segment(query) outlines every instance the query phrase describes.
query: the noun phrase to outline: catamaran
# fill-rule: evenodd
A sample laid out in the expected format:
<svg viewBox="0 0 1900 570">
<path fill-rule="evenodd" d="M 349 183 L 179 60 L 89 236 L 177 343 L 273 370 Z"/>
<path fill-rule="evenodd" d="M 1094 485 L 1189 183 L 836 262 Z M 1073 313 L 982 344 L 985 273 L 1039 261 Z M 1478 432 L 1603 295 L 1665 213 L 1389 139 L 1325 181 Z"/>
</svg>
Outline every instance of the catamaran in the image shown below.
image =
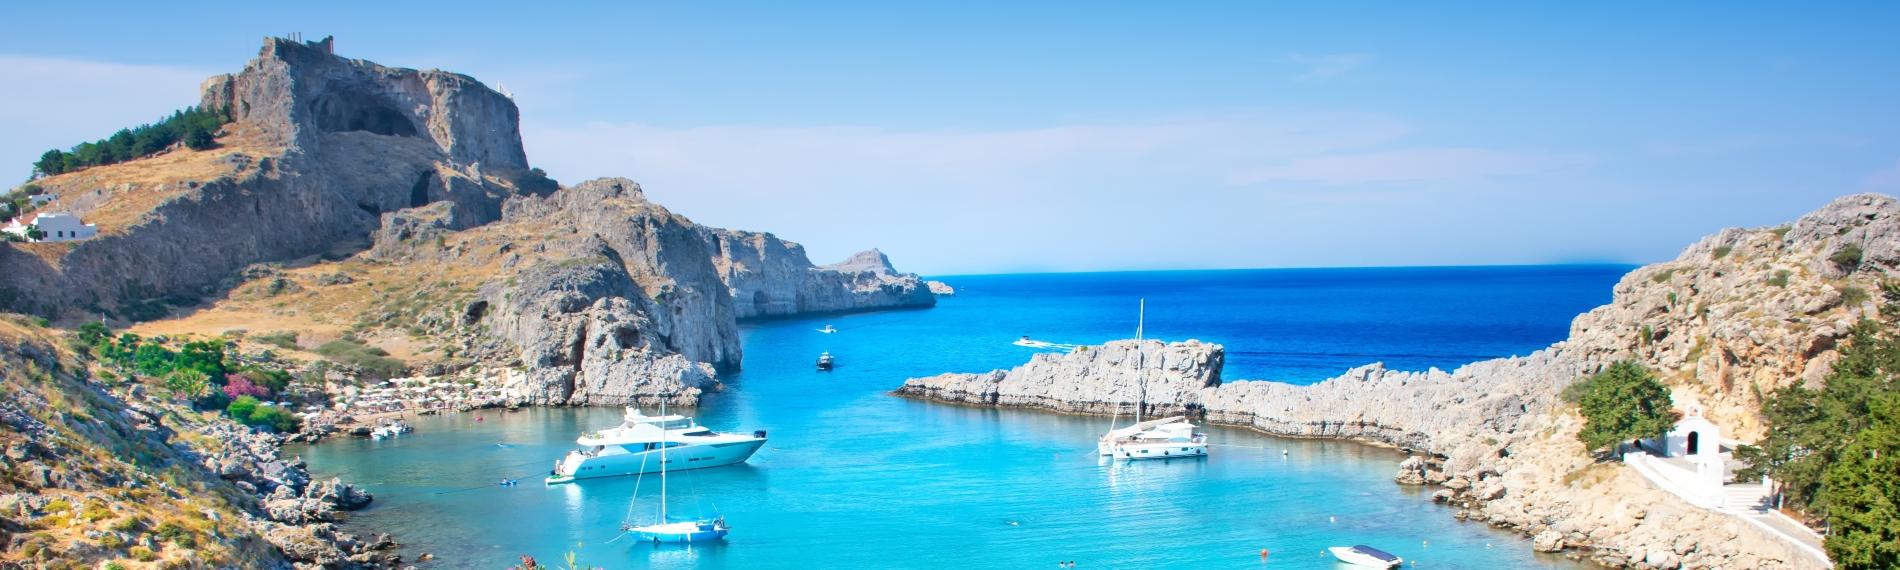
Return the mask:
<svg viewBox="0 0 1900 570">
<path fill-rule="evenodd" d="M 576 440 L 582 448 L 571 451 L 556 462 L 546 481 L 550 484 L 566 483 L 579 479 L 638 474 L 670 468 L 676 470 L 716 467 L 744 462 L 766 442 L 766 431 L 755 431 L 750 434 L 720 433 L 696 424 L 692 418 L 680 415 L 665 415 L 663 403 L 661 416 L 646 416 L 633 406 L 626 407 L 623 424 L 583 435 Z M 669 450 L 674 454 L 670 461 L 664 457 Z M 648 460 L 652 456 L 659 456 L 658 461 Z"/>
<path fill-rule="evenodd" d="M 668 430 L 660 430 L 659 453 L 659 472 L 661 476 L 661 493 L 658 522 L 646 525 L 635 525 L 631 523 L 632 504 L 629 505 L 629 521 L 623 522 L 621 528 L 624 533 L 653 543 L 686 543 L 723 540 L 729 531 L 729 527 L 722 516 L 711 518 L 699 517 L 674 520 L 669 518 L 667 512 L 667 466 L 670 462 L 667 456 L 668 442 L 667 437 Z M 661 408 L 662 418 L 665 414 L 663 399 Z M 764 443 L 761 435 L 760 444 Z"/>
<path fill-rule="evenodd" d="M 1145 357 L 1141 349 L 1145 319 L 1145 298 L 1141 303 L 1138 319 L 1136 352 L 1139 394 L 1135 409 L 1135 422 L 1128 426 L 1109 430 L 1098 442 L 1098 454 L 1116 459 L 1131 460 L 1194 457 L 1206 457 L 1208 444 L 1206 434 L 1195 431 L 1195 426 L 1183 415 L 1143 421 L 1141 415 L 1145 402 Z"/>
</svg>

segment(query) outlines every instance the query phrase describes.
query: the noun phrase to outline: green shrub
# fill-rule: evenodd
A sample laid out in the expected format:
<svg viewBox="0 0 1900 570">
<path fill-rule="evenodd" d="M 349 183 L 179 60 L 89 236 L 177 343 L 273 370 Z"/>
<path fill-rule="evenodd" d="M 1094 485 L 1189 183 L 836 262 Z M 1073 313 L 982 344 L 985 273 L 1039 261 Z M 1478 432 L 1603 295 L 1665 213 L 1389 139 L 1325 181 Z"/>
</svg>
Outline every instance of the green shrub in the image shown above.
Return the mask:
<svg viewBox="0 0 1900 570">
<path fill-rule="evenodd" d="M 144 562 L 151 562 L 157 559 L 156 553 L 147 547 L 141 546 L 133 546 L 127 552 L 133 559 Z"/>
<path fill-rule="evenodd" d="M 281 407 L 264 405 L 253 396 L 242 396 L 230 402 L 226 409 L 227 414 L 235 420 L 248 425 L 259 427 L 268 427 L 279 432 L 287 433 L 296 431 L 300 424 L 300 419 L 292 412 Z"/>
<path fill-rule="evenodd" d="M 39 175 L 50 176 L 94 166 L 118 163 L 140 158 L 161 152 L 175 143 L 182 142 L 194 150 L 203 150 L 215 146 L 214 133 L 231 119 L 227 110 L 190 107 L 153 123 L 129 129 L 122 129 L 108 138 L 76 145 L 68 151 L 48 150 L 33 165 L 33 170 Z"/>
<path fill-rule="evenodd" d="M 1577 436 L 1590 450 L 1604 449 L 1632 439 L 1660 436 L 1669 430 L 1676 420 L 1668 390 L 1651 372 L 1634 362 L 1622 361 L 1613 364 L 1602 372 L 1566 389 L 1565 398 L 1575 397 L 1586 423 Z"/>
<path fill-rule="evenodd" d="M 1652 281 L 1659 284 L 1669 282 L 1677 271 L 1674 267 L 1660 272 L 1653 276 L 1652 277 Z"/>
<path fill-rule="evenodd" d="M 390 357 L 387 352 L 379 348 L 368 346 L 355 338 L 347 337 L 325 343 L 317 348 L 316 352 L 334 362 L 354 366 L 361 370 L 365 375 L 374 378 L 390 378 L 400 375 L 407 366 L 400 360 Z"/>
<path fill-rule="evenodd" d="M 1715 248 L 1712 253 L 1714 259 L 1722 259 L 1730 253 L 1732 252 L 1733 247 L 1724 245 Z"/>
<path fill-rule="evenodd" d="M 1829 256 L 1829 260 L 1841 268 L 1850 270 L 1860 265 L 1863 259 L 1864 253 L 1861 247 L 1857 244 L 1848 244 Z"/>
<path fill-rule="evenodd" d="M 279 331 L 256 335 L 249 338 L 258 342 L 284 349 L 294 350 L 300 347 L 297 345 L 298 335 L 295 331 Z"/>
<path fill-rule="evenodd" d="M 1777 287 L 1784 287 L 1788 284 L 1791 272 L 1787 270 L 1778 270 L 1766 281 L 1769 285 Z"/>
<path fill-rule="evenodd" d="M 1845 286 L 1840 289 L 1842 302 L 1846 305 L 1851 306 L 1856 306 L 1867 302 L 1870 298 L 1870 294 L 1864 289 L 1854 286 Z"/>
</svg>

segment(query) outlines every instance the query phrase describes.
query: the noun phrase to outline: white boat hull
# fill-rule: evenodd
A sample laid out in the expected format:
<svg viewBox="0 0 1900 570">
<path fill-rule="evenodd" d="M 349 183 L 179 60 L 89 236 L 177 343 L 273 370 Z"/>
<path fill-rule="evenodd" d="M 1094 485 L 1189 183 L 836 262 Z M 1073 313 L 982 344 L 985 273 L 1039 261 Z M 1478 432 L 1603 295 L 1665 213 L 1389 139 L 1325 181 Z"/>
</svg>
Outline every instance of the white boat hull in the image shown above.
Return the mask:
<svg viewBox="0 0 1900 570">
<path fill-rule="evenodd" d="M 648 451 L 608 453 L 590 456 L 576 454 L 565 457 L 546 481 L 551 484 L 568 482 L 580 479 L 631 475 L 660 472 L 662 467 L 661 451 L 656 449 Z M 747 438 L 741 441 L 672 447 L 665 449 L 665 469 L 675 471 L 725 466 L 745 462 L 767 441 L 763 438 Z"/>
<path fill-rule="evenodd" d="M 1184 442 L 1155 442 L 1146 443 L 1102 444 L 1108 448 L 1104 454 L 1117 459 L 1130 460 L 1163 459 L 1195 458 L 1208 456 L 1206 443 Z"/>
</svg>

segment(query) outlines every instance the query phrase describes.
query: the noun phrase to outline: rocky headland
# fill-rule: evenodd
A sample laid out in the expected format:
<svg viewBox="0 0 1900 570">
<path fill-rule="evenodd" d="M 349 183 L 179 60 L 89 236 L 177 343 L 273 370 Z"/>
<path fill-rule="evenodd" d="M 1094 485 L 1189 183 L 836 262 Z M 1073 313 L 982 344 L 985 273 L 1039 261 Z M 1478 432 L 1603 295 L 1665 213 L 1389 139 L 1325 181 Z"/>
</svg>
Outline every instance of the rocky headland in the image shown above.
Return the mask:
<svg viewBox="0 0 1900 570">
<path fill-rule="evenodd" d="M 1576 318 L 1569 338 L 1532 355 L 1473 363 L 1451 371 L 1393 371 L 1375 363 L 1308 386 L 1262 381 L 1221 381 L 1222 346 L 1201 342 L 1119 341 L 1062 354 L 1042 354 L 1012 370 L 911 379 L 895 392 L 899 395 L 966 404 L 1024 407 L 1074 413 L 1126 413 L 1144 391 L 1149 413 L 1188 413 L 1277 435 L 1347 439 L 1416 450 L 1395 479 L 1402 484 L 1441 485 L 1437 500 L 1456 506 L 1457 517 L 1518 530 L 1542 550 L 1566 550 L 1607 565 L 1658 568 L 1811 568 L 1822 563 L 1737 518 L 1699 508 L 1655 487 L 1624 465 L 1596 462 L 1575 438 L 1583 420 L 1558 396 L 1565 386 L 1618 360 L 1633 359 L 1661 372 L 1679 407 L 1705 406 L 1711 419 L 1744 439 L 1761 432 L 1754 394 L 1804 379 L 1819 380 L 1849 325 L 1876 310 L 1871 294 L 1900 267 L 1900 203 L 1885 195 L 1844 196 L 1784 227 L 1725 230 L 1688 248 L 1676 260 L 1634 270 L 1617 284 L 1612 302 Z"/>
<path fill-rule="evenodd" d="M 333 54 L 333 43 L 270 38 L 243 71 L 211 78 L 202 85 L 202 108 L 228 110 L 230 118 L 213 150 L 177 147 L 145 158 L 35 180 L 62 207 L 100 226 L 100 238 L 66 243 L 0 244 L 0 309 L 67 319 L 113 315 L 123 321 L 153 321 L 134 330 L 176 336 L 218 336 L 246 330 L 297 335 L 303 345 L 268 347 L 322 361 L 315 349 L 337 338 L 396 354 L 413 372 L 505 379 L 512 403 L 522 404 L 615 404 L 664 398 L 683 405 L 718 387 L 717 375 L 742 365 L 736 323 L 743 319 L 934 305 L 935 297 L 920 277 L 898 271 L 875 249 L 829 267 L 814 265 L 799 244 L 769 234 L 702 226 L 651 201 L 630 179 L 606 178 L 564 187 L 529 166 L 513 100 L 462 74 L 388 67 Z"/>
</svg>

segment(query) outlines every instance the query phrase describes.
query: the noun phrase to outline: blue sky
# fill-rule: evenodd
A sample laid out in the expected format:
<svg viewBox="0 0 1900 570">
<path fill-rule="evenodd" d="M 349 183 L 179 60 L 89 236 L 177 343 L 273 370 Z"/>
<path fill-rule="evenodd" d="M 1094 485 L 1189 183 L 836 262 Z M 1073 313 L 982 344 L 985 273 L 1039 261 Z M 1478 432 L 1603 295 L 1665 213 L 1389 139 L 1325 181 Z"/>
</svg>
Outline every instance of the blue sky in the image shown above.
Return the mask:
<svg viewBox="0 0 1900 570">
<path fill-rule="evenodd" d="M 820 263 L 879 246 L 903 269 L 934 273 L 1157 268 L 1478 264 L 1662 260 L 1722 226 L 1781 224 L 1842 194 L 1900 189 L 1900 4 L 1738 3 L 1697 5 L 1508 3 L 1435 6 L 1392 4 L 959 3 L 928 7 L 885 3 L 553 4 L 338 2 L 321 6 L 237 4 L 186 9 L 96 2 L 82 14 L 53 3 L 0 6 L 0 81 L 14 101 L 0 112 L 0 177 L 22 178 L 41 150 L 92 139 L 193 103 L 203 77 L 240 68 L 267 34 L 337 35 L 339 53 L 391 65 L 458 70 L 516 93 L 530 159 L 566 183 L 613 174 L 639 180 L 655 200 L 706 224 L 768 231 L 804 243 Z"/>
</svg>

